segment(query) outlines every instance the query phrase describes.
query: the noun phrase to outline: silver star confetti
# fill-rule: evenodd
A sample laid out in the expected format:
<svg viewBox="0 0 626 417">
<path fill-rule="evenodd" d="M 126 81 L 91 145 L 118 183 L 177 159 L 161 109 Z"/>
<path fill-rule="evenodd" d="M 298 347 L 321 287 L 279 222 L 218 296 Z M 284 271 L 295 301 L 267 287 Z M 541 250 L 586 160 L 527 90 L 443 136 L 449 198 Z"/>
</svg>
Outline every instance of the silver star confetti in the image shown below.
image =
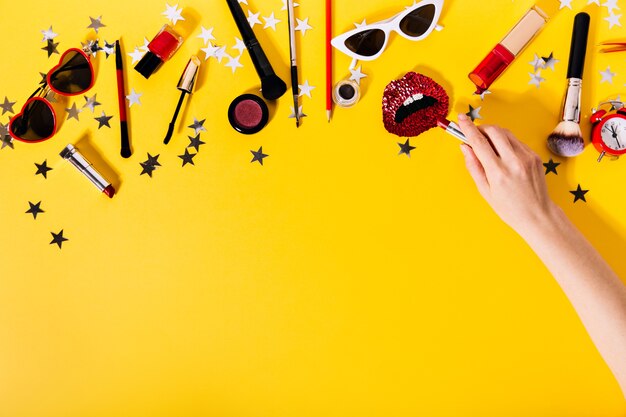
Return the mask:
<svg viewBox="0 0 626 417">
<path fill-rule="evenodd" d="M 299 92 L 299 97 L 305 95 L 310 98 L 312 98 L 311 91 L 316 88 L 316 87 L 309 85 L 309 81 L 307 79 L 304 84 L 300 85 L 299 86 L 300 94 Z"/>
<path fill-rule="evenodd" d="M 602 83 L 606 82 L 611 84 L 613 83 L 613 79 L 616 75 L 616 73 L 615 73 L 610 70 L 610 65 L 605 71 L 601 71 L 600 73 L 602 77 L 600 83 Z"/>
<path fill-rule="evenodd" d="M 140 48 L 135 47 L 134 51 L 129 53 L 127 53 L 132 59 L 132 64 L 130 65 L 133 65 L 141 60 L 144 54 L 143 52 L 138 49 Z"/>
<path fill-rule="evenodd" d="M 95 112 L 95 107 L 99 105 L 101 105 L 101 103 L 96 100 L 97 93 L 96 95 L 95 93 L 93 97 L 89 97 L 85 94 L 84 98 L 86 102 L 83 106 L 82 108 L 88 108 L 93 112 L 91 113 Z"/>
<path fill-rule="evenodd" d="M 245 44 L 240 38 L 236 37 L 235 37 L 235 45 L 231 48 L 238 50 L 241 55 L 246 48 L 246 46 Z"/>
<path fill-rule="evenodd" d="M 204 119 L 200 121 L 198 119 L 194 117 L 194 121 L 193 124 L 188 126 L 189 128 L 194 129 L 195 135 L 197 135 L 201 132 L 207 132 L 206 128 L 202 125 L 204 124 L 206 119 Z"/>
<path fill-rule="evenodd" d="M 230 67 L 232 70 L 233 75 L 235 73 L 237 68 L 240 68 L 244 66 L 240 62 L 241 55 L 240 55 L 236 57 L 230 57 L 229 61 L 225 65 L 226 67 Z"/>
<path fill-rule="evenodd" d="M 89 18 L 91 21 L 90 25 L 86 27 L 89 29 L 89 28 L 93 28 L 97 34 L 99 30 L 99 29 L 106 26 L 101 22 L 102 16 L 97 17 L 99 18 L 95 18 L 89 17 Z"/>
<path fill-rule="evenodd" d="M 100 117 L 96 117 L 94 118 L 99 124 L 98 129 L 99 129 L 103 126 L 105 126 L 109 128 L 111 127 L 109 123 L 109 120 L 114 116 L 106 116 L 105 112 L 103 110 Z"/>
<path fill-rule="evenodd" d="M 540 76 L 540 73 L 529 73 L 531 79 L 529 82 L 529 84 L 536 85 L 537 88 L 540 88 L 540 84 L 546 80 Z"/>
<path fill-rule="evenodd" d="M 478 106 L 480 107 L 474 108 L 473 106 L 469 105 L 469 112 L 465 114 L 472 120 L 472 122 L 478 119 L 482 119 L 480 112 L 482 107 Z"/>
<path fill-rule="evenodd" d="M 484 101 L 486 95 L 488 95 L 492 94 L 490 90 L 486 90 L 479 94 L 475 93 L 473 94 L 475 95 L 479 95 L 481 99 L 481 101 Z"/>
<path fill-rule="evenodd" d="M 41 30 L 42 35 L 43 33 L 43 37 L 42 41 L 45 41 L 52 40 L 58 36 L 58 34 L 54 32 L 53 31 L 52 26 L 50 26 L 49 29 L 45 30 Z"/>
<path fill-rule="evenodd" d="M 303 112 L 303 107 L 301 104 L 298 109 L 299 118 L 301 119 L 308 116 Z M 291 106 L 290 109 L 291 113 L 288 118 L 290 118 L 291 119 L 296 117 L 295 110 L 293 106 Z"/>
<path fill-rule="evenodd" d="M 360 85 L 361 79 L 366 77 L 368 76 L 361 71 L 361 66 L 358 67 L 350 70 L 351 75 L 349 79 L 356 82 L 359 86 Z"/>
<path fill-rule="evenodd" d="M 13 102 L 9 101 L 7 97 L 5 96 L 3 104 L 0 104 L 0 108 L 2 108 L 2 115 L 3 115 L 7 112 L 14 114 L 13 108 L 13 105 L 17 102 Z"/>
<path fill-rule="evenodd" d="M 303 20 L 296 18 L 297 24 L 296 28 L 295 26 L 295 31 L 300 31 L 304 37 L 304 34 L 305 36 L 307 30 L 309 30 L 314 29 L 308 23 L 309 18 L 308 17 Z"/>
<path fill-rule="evenodd" d="M 544 69 L 546 65 L 546 62 L 537 54 L 535 54 L 534 57 L 533 61 L 530 62 L 530 65 L 532 65 L 534 69 L 534 72 L 536 72 L 540 69 Z"/>
<path fill-rule="evenodd" d="M 170 20 L 173 25 L 175 25 L 178 21 L 182 21 L 186 20 L 182 16 L 182 8 L 178 9 L 178 4 L 171 6 L 168 4 L 166 4 L 166 11 L 162 13 L 168 20 Z"/>
<path fill-rule="evenodd" d="M 68 114 L 66 120 L 69 120 L 73 118 L 79 121 L 79 113 L 82 111 L 78 109 L 75 102 L 74 101 L 71 108 L 67 108 L 65 109 Z"/>
<path fill-rule="evenodd" d="M 281 22 L 280 20 L 275 18 L 274 12 L 272 12 L 270 16 L 265 17 L 265 15 L 263 18 L 265 22 L 264 29 L 266 29 L 271 27 L 275 32 L 276 30 L 276 25 Z"/>
<path fill-rule="evenodd" d="M 252 28 L 257 24 L 262 25 L 260 18 L 260 12 L 258 12 L 255 14 L 248 10 L 248 15 L 247 19 L 249 23 Z"/>
<path fill-rule="evenodd" d="M 559 60 L 554 58 L 554 53 L 553 55 L 552 51 L 548 57 L 542 57 L 542 59 L 545 63 L 544 68 L 549 68 L 553 71 L 555 71 L 555 64 L 559 62 Z"/>
<path fill-rule="evenodd" d="M 111 44 L 109 44 L 105 39 L 104 45 L 101 49 L 106 55 L 107 60 L 109 56 L 115 53 L 115 43 Z"/>
<path fill-rule="evenodd" d="M 203 43 L 206 45 L 211 40 L 215 40 L 215 38 L 212 33 L 214 29 L 213 27 L 206 29 L 203 25 L 201 28 L 201 34 L 196 37 L 203 39 Z"/>
<path fill-rule="evenodd" d="M 567 7 L 570 9 L 572 9 L 572 8 L 571 4 L 572 0 L 560 0 L 560 5 L 559 10 L 564 8 Z"/>
<path fill-rule="evenodd" d="M 134 88 L 131 90 L 131 94 L 126 96 L 126 100 L 127 99 L 129 103 L 129 107 L 132 107 L 133 104 L 141 105 L 140 98 L 143 94 L 144 93 L 137 93 Z"/>
</svg>

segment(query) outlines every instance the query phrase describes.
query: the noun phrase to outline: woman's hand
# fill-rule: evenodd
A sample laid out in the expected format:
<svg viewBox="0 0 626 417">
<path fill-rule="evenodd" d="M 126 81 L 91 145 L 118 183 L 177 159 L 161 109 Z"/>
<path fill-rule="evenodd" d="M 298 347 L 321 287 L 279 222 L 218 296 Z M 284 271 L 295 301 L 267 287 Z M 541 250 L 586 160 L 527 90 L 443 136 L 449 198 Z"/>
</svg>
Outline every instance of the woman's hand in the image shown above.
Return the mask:
<svg viewBox="0 0 626 417">
<path fill-rule="evenodd" d="M 480 193 L 504 222 L 523 236 L 530 226 L 534 226 L 550 218 L 556 208 L 548 194 L 542 162 L 538 155 L 506 129 L 490 125 L 476 127 L 466 115 L 459 115 L 459 125 L 471 146 L 463 145 L 461 147 L 468 170 L 476 184 Z"/>
</svg>

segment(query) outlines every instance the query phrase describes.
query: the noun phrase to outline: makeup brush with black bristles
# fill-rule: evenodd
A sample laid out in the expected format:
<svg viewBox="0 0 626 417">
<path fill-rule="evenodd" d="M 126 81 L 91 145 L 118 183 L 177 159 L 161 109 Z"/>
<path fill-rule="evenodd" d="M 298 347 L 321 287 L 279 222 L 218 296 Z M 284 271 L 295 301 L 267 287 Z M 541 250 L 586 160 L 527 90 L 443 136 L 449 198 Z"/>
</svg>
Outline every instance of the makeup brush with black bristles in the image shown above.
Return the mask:
<svg viewBox="0 0 626 417">
<path fill-rule="evenodd" d="M 584 149 L 584 142 L 579 124 L 580 120 L 580 111 L 582 84 L 590 21 L 590 16 L 586 13 L 580 13 L 575 16 L 571 45 L 568 69 L 568 86 L 563 107 L 562 120 L 548 138 L 548 148 L 557 155 L 565 157 L 571 157 L 579 155 Z"/>
</svg>

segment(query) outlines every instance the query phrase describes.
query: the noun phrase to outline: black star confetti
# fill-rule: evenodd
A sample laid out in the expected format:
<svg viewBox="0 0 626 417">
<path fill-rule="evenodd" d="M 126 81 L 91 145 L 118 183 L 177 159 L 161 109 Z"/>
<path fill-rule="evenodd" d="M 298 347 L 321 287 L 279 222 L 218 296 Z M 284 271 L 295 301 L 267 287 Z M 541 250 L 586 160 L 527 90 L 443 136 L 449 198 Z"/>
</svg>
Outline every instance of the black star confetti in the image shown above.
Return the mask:
<svg viewBox="0 0 626 417">
<path fill-rule="evenodd" d="M 6 124 L 0 123 L 0 137 L 3 137 L 9 135 L 8 124 Z"/>
<path fill-rule="evenodd" d="M 415 149 L 417 148 L 415 147 L 410 145 L 409 140 L 408 138 L 404 144 L 400 143 L 398 143 L 400 150 L 398 154 L 399 155 L 406 154 L 409 158 L 410 156 L 410 152 Z"/>
<path fill-rule="evenodd" d="M 13 105 L 17 102 L 10 102 L 6 96 L 5 96 L 3 104 L 0 104 L 0 108 L 2 108 L 2 114 L 3 116 L 6 112 L 13 113 L 14 113 L 13 109 Z"/>
<path fill-rule="evenodd" d="M 142 171 L 140 175 L 147 174 L 152 178 L 152 173 L 157 167 L 162 165 L 158 162 L 158 159 L 160 155 L 152 156 L 148 153 L 148 160 L 145 161 L 140 163 L 142 167 Z"/>
<path fill-rule="evenodd" d="M 193 124 L 188 126 L 190 128 L 194 129 L 196 135 L 203 131 L 206 131 L 206 128 L 202 125 L 204 124 L 206 119 L 204 119 L 200 121 L 198 120 L 194 117 L 194 122 Z"/>
<path fill-rule="evenodd" d="M 196 156 L 196 154 L 191 154 L 189 153 L 187 148 L 186 147 L 185 152 L 183 155 L 178 155 L 178 157 L 182 159 L 183 163 L 182 164 L 183 167 L 187 164 L 195 165 L 192 158 Z"/>
<path fill-rule="evenodd" d="M 99 122 L 99 124 L 98 129 L 99 129 L 103 126 L 105 126 L 109 128 L 111 127 L 109 123 L 109 120 L 114 116 L 106 116 L 105 112 L 103 110 L 102 113 L 100 117 L 95 117 L 94 119 Z"/>
<path fill-rule="evenodd" d="M 93 28 L 97 34 L 99 29 L 106 26 L 101 22 L 102 16 L 100 16 L 96 18 L 89 17 L 89 18 L 91 21 L 90 25 L 86 27 L 89 29 L 89 28 Z"/>
<path fill-rule="evenodd" d="M 39 72 L 41 79 L 39 83 L 40 85 L 44 85 L 47 84 L 47 75 L 48 74 Z"/>
<path fill-rule="evenodd" d="M 62 242 L 70 240 L 62 236 L 64 232 L 62 229 L 59 233 L 55 234 L 54 232 L 49 232 L 52 234 L 53 238 L 54 239 L 50 242 L 51 246 L 53 244 L 57 244 L 60 249 L 62 248 Z"/>
<path fill-rule="evenodd" d="M 0 148 L 1 149 L 3 149 L 8 146 L 9 148 L 14 149 L 14 147 L 13 138 L 9 135 L 3 135 L 1 139 L 2 144 Z"/>
<path fill-rule="evenodd" d="M 188 136 L 190 143 L 187 147 L 188 148 L 192 147 L 196 149 L 196 152 L 199 152 L 199 148 L 201 144 L 202 145 L 206 143 L 200 140 L 200 134 L 199 134 L 194 137 L 190 136 Z"/>
<path fill-rule="evenodd" d="M 49 168 L 47 165 L 47 160 L 46 160 L 41 164 L 39 164 L 35 163 L 36 167 L 37 167 L 37 171 L 35 174 L 35 175 L 39 175 L 39 174 L 43 175 L 44 178 L 47 178 L 47 172 L 53 169 L 54 168 Z"/>
<path fill-rule="evenodd" d="M 41 202 L 41 201 L 35 204 L 34 204 L 29 201 L 28 203 L 29 203 L 30 208 L 25 213 L 29 214 L 28 213 L 32 214 L 34 219 L 36 219 L 38 214 L 40 213 L 44 213 L 45 211 L 40 208 Z"/>
<path fill-rule="evenodd" d="M 579 184 L 576 191 L 571 191 L 569 192 L 575 196 L 574 201 L 575 204 L 578 200 L 582 200 L 583 202 L 587 202 L 585 196 L 589 191 L 590 190 L 583 190 Z"/>
<path fill-rule="evenodd" d="M 471 119 L 472 123 L 473 122 L 478 119 L 482 119 L 481 115 L 480 114 L 481 107 L 474 108 L 473 106 L 469 105 L 469 112 L 465 114 Z"/>
<path fill-rule="evenodd" d="M 263 159 L 269 156 L 268 154 L 264 154 L 262 150 L 262 145 L 257 152 L 256 150 L 256 152 L 252 150 L 250 151 L 253 155 L 253 160 L 252 158 L 251 163 L 258 161 L 262 166 L 263 164 Z"/>
<path fill-rule="evenodd" d="M 546 168 L 545 175 L 547 175 L 552 172 L 556 175 L 558 175 L 557 169 L 556 168 L 561 164 L 556 162 L 554 162 L 551 158 L 548 163 L 543 163 L 543 166 Z"/>
<path fill-rule="evenodd" d="M 91 40 L 86 43 L 81 42 L 82 49 L 85 53 L 90 54 L 94 57 L 95 57 L 98 51 L 102 50 L 102 49 L 99 44 L 99 40 L 95 40 Z"/>
<path fill-rule="evenodd" d="M 57 41 L 56 43 L 51 40 L 48 40 L 46 46 L 42 48 L 41 49 L 46 51 L 48 55 L 48 59 L 52 54 L 59 54 L 57 47 L 59 44 Z"/>
</svg>

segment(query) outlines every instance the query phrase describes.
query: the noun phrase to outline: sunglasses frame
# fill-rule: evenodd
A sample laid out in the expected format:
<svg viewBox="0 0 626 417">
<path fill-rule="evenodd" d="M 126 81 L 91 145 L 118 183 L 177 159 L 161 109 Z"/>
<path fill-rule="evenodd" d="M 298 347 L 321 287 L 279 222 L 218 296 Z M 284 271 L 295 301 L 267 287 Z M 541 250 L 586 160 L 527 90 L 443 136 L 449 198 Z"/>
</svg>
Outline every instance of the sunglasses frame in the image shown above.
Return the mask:
<svg viewBox="0 0 626 417">
<path fill-rule="evenodd" d="M 33 93 L 22 107 L 21 111 L 10 119 L 9 124 L 9 134 L 16 140 L 26 143 L 38 143 L 49 139 L 57 133 L 57 115 L 55 110 L 48 99 L 48 92 L 51 91 L 58 95 L 70 97 L 84 94 L 92 88 L 95 82 L 95 73 L 91 61 L 90 56 L 85 53 L 82 49 L 76 48 L 70 48 L 63 53 L 59 60 L 59 64 L 53 67 L 47 74 L 45 84 L 41 86 Z M 89 69 L 92 75 L 90 85 L 84 90 L 74 93 L 69 93 L 58 90 L 51 85 L 50 78 L 56 69 L 61 66 L 64 58 L 69 52 L 76 52 L 82 55 L 86 60 L 89 66 Z M 13 123 L 16 118 L 23 116 L 24 111 L 29 105 L 36 101 L 42 101 L 48 108 L 51 112 L 53 117 L 53 132 L 47 137 L 35 140 L 27 140 L 20 137 L 13 132 Z"/>
<path fill-rule="evenodd" d="M 389 19 L 361 26 L 340 35 L 332 39 L 331 45 L 340 51 L 356 60 L 371 61 L 377 59 L 385 50 L 389 42 L 391 32 L 396 32 L 405 38 L 412 41 L 419 41 L 429 36 L 435 29 L 441 31 L 442 27 L 438 25 L 438 21 L 441 15 L 444 0 L 424 0 L 407 8 L 403 11 Z M 356 34 L 375 29 L 381 29 L 385 34 L 385 40 L 380 50 L 377 54 L 370 56 L 366 56 L 360 55 L 350 50 L 345 44 L 346 40 Z M 427 5 L 433 5 L 435 8 L 435 14 L 429 28 L 422 35 L 415 37 L 409 36 L 400 29 L 400 23 L 406 16 Z"/>
</svg>

